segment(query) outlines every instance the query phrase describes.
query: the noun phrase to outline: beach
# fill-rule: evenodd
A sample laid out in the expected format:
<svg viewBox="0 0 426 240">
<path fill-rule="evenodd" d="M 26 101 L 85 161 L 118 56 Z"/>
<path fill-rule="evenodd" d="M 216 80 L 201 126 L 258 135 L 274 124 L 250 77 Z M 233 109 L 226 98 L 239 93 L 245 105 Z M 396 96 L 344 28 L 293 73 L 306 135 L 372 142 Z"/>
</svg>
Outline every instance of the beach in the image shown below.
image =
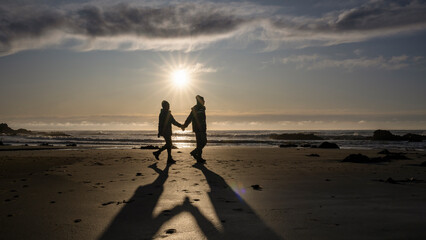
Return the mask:
<svg viewBox="0 0 426 240">
<path fill-rule="evenodd" d="M 378 150 L 259 147 L 234 147 L 208 146 L 204 151 L 205 165 L 196 164 L 189 154 L 192 148 L 181 148 L 172 151 L 177 164 L 166 166 L 166 153 L 155 161 L 151 150 L 131 149 L 95 149 L 76 147 L 53 148 L 49 147 L 30 150 L 1 147 L 0 156 L 0 239 L 237 239 L 425 239 L 426 205 L 426 168 L 420 165 L 426 161 L 426 153 L 422 151 L 403 151 L 407 159 L 393 160 L 389 162 L 369 163 L 341 162 L 348 154 L 360 153 L 369 157 L 379 157 Z"/>
</svg>

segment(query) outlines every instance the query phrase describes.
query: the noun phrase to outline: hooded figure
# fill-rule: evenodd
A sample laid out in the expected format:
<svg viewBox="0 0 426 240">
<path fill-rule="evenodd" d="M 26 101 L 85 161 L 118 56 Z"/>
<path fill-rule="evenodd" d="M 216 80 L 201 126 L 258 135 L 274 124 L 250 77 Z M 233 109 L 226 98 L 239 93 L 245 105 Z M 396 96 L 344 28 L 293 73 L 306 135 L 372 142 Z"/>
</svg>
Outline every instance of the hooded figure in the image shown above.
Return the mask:
<svg viewBox="0 0 426 240">
<path fill-rule="evenodd" d="M 153 152 L 153 154 L 157 160 L 159 160 L 159 156 L 161 152 L 167 149 L 168 157 L 167 163 L 169 164 L 176 163 L 173 159 L 171 154 L 172 144 L 171 135 L 172 137 L 172 124 L 174 125 L 182 128 L 183 126 L 175 120 L 170 110 L 170 105 L 166 100 L 162 101 L 162 108 L 159 117 L 158 133 L 158 137 L 163 136 L 165 140 L 166 144 L 157 151 Z"/>
<path fill-rule="evenodd" d="M 205 163 L 205 161 L 202 157 L 202 150 L 207 143 L 206 128 L 207 130 L 206 123 L 206 116 L 205 111 L 206 109 L 204 105 L 205 103 L 203 96 L 197 95 L 196 98 L 196 105 L 192 107 L 191 111 L 186 120 L 183 126 L 185 129 L 192 122 L 192 129 L 196 136 L 197 147 L 190 153 L 197 161 L 201 163 Z"/>
</svg>

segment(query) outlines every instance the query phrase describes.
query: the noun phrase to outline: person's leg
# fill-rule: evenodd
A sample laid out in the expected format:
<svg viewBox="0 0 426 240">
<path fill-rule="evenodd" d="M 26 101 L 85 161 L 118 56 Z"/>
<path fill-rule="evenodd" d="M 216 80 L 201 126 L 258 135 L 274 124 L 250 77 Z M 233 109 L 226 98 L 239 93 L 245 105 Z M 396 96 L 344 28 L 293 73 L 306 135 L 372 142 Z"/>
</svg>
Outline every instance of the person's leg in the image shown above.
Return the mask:
<svg viewBox="0 0 426 240">
<path fill-rule="evenodd" d="M 199 133 L 195 132 L 196 142 L 196 148 L 191 151 L 190 153 L 191 157 L 192 155 L 196 160 L 198 157 L 199 152 L 198 154 L 199 147 L 198 149 L 199 144 L 198 139 L 199 139 L 198 134 Z"/>
<path fill-rule="evenodd" d="M 202 157 L 202 153 L 203 149 L 206 145 L 207 141 L 206 133 L 204 132 L 201 132 L 197 133 L 197 147 L 198 151 L 197 149 L 198 155 L 201 159 Z"/>
<path fill-rule="evenodd" d="M 168 151 L 168 138 L 167 136 L 163 136 L 163 139 L 164 137 L 166 143 L 162 147 L 157 150 L 158 151 L 153 152 L 154 157 L 158 160 L 159 160 L 159 155 L 160 157 L 161 152 L 167 149 Z M 170 152 L 169 155 L 170 157 Z"/>
<path fill-rule="evenodd" d="M 166 142 L 165 147 L 167 150 L 168 155 L 168 159 L 172 159 L 171 151 L 172 149 L 172 144 L 171 135 L 167 135 L 169 136 L 164 136 L 164 138 Z"/>
</svg>

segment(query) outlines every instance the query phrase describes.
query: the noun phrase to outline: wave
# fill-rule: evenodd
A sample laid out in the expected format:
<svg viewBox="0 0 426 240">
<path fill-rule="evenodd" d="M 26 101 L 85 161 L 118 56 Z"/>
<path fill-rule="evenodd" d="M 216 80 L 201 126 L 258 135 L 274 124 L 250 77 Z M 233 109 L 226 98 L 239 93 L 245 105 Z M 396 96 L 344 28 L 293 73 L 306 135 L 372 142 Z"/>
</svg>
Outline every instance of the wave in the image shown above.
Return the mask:
<svg viewBox="0 0 426 240">
<path fill-rule="evenodd" d="M 405 141 L 389 142 L 372 141 L 368 139 L 374 134 L 372 130 L 345 130 L 341 131 L 208 131 L 208 144 L 218 146 L 246 145 L 255 146 L 276 146 L 286 143 L 294 143 L 300 145 L 305 143 L 312 144 L 317 144 L 323 141 L 332 141 L 337 143 L 344 148 L 407 148 L 426 149 L 426 141 L 418 143 L 409 143 Z M 157 131 L 67 131 L 68 136 L 50 136 L 40 135 L 36 136 L 32 135 L 26 136 L 1 136 L 4 143 L 13 145 L 26 144 L 30 145 L 35 144 L 48 143 L 52 145 L 65 145 L 70 143 L 74 143 L 81 146 L 109 146 L 114 147 L 127 146 L 154 145 L 162 145 L 164 142 L 163 138 L 157 138 Z M 180 132 L 176 131 L 172 138 L 176 145 L 185 147 L 192 146 L 196 144 L 194 133 L 189 131 L 185 132 Z M 292 135 L 303 134 L 313 134 L 321 137 L 321 140 L 285 139 L 277 139 L 271 138 L 271 134 L 288 134 Z M 424 135 L 425 131 L 421 130 L 413 131 L 399 130 L 391 132 L 399 135 L 403 135 L 407 133 L 414 133 Z"/>
</svg>

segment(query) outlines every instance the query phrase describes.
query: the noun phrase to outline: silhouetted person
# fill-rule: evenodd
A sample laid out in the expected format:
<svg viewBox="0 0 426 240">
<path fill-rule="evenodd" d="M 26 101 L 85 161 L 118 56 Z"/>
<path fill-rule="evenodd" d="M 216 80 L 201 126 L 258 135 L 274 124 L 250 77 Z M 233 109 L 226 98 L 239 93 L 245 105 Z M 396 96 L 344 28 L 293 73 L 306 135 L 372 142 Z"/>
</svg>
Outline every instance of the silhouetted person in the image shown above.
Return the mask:
<svg viewBox="0 0 426 240">
<path fill-rule="evenodd" d="M 196 141 L 197 145 L 195 149 L 189 153 L 200 163 L 205 163 L 205 161 L 202 157 L 202 151 L 207 143 L 206 128 L 206 124 L 205 105 L 204 107 L 205 102 L 203 97 L 197 94 L 196 99 L 196 106 L 192 107 L 191 112 L 184 123 L 183 128 L 186 128 L 192 121 L 192 129 L 196 136 Z"/>
<path fill-rule="evenodd" d="M 172 124 L 179 127 L 183 128 L 183 126 L 175 120 L 170 110 L 170 105 L 166 100 L 162 101 L 162 107 L 161 111 L 159 115 L 158 136 L 158 137 L 163 136 L 166 142 L 164 146 L 162 147 L 157 151 L 153 152 L 153 154 L 157 160 L 159 160 L 159 156 L 161 152 L 167 149 L 168 157 L 167 163 L 172 164 L 176 162 L 172 157 L 171 153 L 172 147 L 172 138 L 171 140 L 172 132 Z"/>
</svg>

